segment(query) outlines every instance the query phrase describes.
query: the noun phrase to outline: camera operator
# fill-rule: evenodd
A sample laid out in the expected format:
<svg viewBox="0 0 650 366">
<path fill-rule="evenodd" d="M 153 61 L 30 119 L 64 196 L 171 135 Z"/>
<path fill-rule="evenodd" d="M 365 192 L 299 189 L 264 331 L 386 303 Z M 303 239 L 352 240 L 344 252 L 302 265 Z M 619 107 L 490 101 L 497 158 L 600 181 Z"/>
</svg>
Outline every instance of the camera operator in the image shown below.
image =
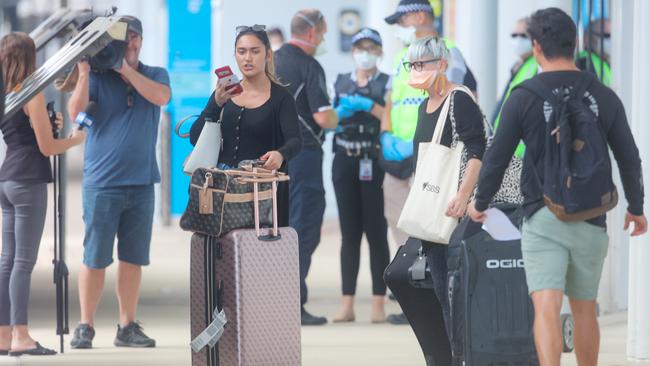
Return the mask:
<svg viewBox="0 0 650 366">
<path fill-rule="evenodd" d="M 79 275 L 79 294 L 82 317 L 71 342 L 72 348 L 92 348 L 94 317 L 102 295 L 106 269 L 113 261 L 113 249 L 116 236 L 119 263 L 116 290 L 119 303 L 119 323 L 114 345 L 118 347 L 155 347 L 155 341 L 147 336 L 135 320 L 141 284 L 142 266 L 148 265 L 154 210 L 154 184 L 160 182 L 155 150 L 160 116 L 160 106 L 167 104 L 171 96 L 168 72 L 163 68 L 147 66 L 138 60 L 143 41 L 141 23 L 136 17 L 124 16 L 121 20 L 128 24 L 127 46 L 124 59 L 119 69 L 91 73 L 88 62 L 78 62 L 79 78 L 68 105 L 70 116 L 74 119 L 93 99 L 97 104 L 94 122 L 90 129 L 85 147 L 83 189 L 82 198 L 85 229 L 83 262 Z"/>
<path fill-rule="evenodd" d="M 62 121 L 61 115 L 57 113 L 55 122 L 50 120 L 46 106 L 44 95 L 40 92 L 15 114 L 0 125 L 7 147 L 6 157 L 0 169 L 0 205 L 2 209 L 2 253 L 0 259 L 0 355 L 53 355 L 57 352 L 43 347 L 31 337 L 28 331 L 28 304 L 32 271 L 36 262 L 47 210 L 47 184 L 53 180 L 49 156 L 63 153 L 68 149 L 83 142 L 86 133 L 74 128 L 72 135 L 65 139 L 54 139 L 53 130 L 61 127 Z M 0 40 L 0 58 L 5 86 L 2 94 L 19 89 L 24 79 L 35 71 L 36 53 L 34 41 L 25 33 L 10 33 Z"/>
</svg>

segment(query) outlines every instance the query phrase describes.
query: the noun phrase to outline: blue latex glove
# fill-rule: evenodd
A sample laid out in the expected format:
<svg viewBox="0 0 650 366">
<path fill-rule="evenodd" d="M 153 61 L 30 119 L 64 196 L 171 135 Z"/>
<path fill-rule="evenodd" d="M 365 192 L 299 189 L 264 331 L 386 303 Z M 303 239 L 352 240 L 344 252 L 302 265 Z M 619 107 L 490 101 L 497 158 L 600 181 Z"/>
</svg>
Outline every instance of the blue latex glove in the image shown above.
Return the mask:
<svg viewBox="0 0 650 366">
<path fill-rule="evenodd" d="M 375 102 L 369 98 L 356 94 L 351 95 L 340 97 L 339 101 L 341 105 L 347 106 L 349 108 L 355 111 L 361 111 L 370 112 Z"/>
<path fill-rule="evenodd" d="M 348 118 L 354 115 L 355 112 L 347 106 L 342 104 L 339 105 L 339 106 L 335 108 L 335 111 L 339 118 L 339 119 L 343 119 Z"/>
<path fill-rule="evenodd" d="M 414 145 L 412 141 L 405 141 L 401 139 L 397 138 L 395 138 L 395 142 L 394 147 L 395 149 L 399 154 L 402 158 L 402 160 L 410 157 L 413 156 L 414 150 Z"/>
<path fill-rule="evenodd" d="M 382 152 L 385 160 L 390 161 L 398 161 L 402 160 L 402 159 L 399 153 L 395 148 L 395 142 L 396 138 L 392 134 L 388 132 L 383 132 L 380 138 L 380 142 L 382 147 Z"/>
</svg>

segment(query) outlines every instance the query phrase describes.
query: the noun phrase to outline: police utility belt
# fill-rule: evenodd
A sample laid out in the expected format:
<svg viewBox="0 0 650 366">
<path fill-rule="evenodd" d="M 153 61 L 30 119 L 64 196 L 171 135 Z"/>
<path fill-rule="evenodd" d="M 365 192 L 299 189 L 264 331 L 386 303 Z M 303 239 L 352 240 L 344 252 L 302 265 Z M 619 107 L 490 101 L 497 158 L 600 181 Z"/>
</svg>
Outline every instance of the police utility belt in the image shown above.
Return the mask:
<svg viewBox="0 0 650 366">
<path fill-rule="evenodd" d="M 335 135 L 334 144 L 334 153 L 342 152 L 351 157 L 376 157 L 379 150 L 379 145 L 377 137 L 380 130 L 375 126 L 360 124 L 351 124 L 347 125 L 339 126 Z"/>
</svg>

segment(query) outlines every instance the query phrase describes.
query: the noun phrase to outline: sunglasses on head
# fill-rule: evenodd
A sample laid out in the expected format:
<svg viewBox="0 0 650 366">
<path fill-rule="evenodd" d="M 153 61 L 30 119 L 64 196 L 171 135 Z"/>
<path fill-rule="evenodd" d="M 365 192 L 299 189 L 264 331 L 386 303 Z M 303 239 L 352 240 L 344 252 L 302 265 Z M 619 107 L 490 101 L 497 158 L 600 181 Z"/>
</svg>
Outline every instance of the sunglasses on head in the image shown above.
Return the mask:
<svg viewBox="0 0 650 366">
<path fill-rule="evenodd" d="M 240 34 L 244 32 L 265 32 L 267 26 L 263 25 L 256 24 L 252 26 L 248 26 L 242 25 L 236 27 L 236 34 Z"/>
</svg>

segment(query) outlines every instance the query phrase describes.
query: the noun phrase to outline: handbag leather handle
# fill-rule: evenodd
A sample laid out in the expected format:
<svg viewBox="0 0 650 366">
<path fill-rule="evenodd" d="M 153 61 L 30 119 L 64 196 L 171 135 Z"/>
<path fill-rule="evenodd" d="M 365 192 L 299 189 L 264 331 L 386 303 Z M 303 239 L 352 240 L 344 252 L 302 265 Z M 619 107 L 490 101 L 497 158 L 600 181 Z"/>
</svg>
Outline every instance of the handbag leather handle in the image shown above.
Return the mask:
<svg viewBox="0 0 650 366">
<path fill-rule="evenodd" d="M 280 172 L 272 173 L 274 172 L 252 172 L 236 170 L 226 170 L 225 174 L 236 177 L 239 176 L 243 177 L 262 178 L 266 178 L 281 177 L 288 176 L 284 173 Z"/>
<path fill-rule="evenodd" d="M 253 185 L 255 228 L 258 239 L 262 241 L 274 241 L 280 239 L 278 224 L 277 205 L 277 179 L 270 181 L 272 184 L 272 214 L 273 228 L 270 236 L 262 236 L 261 234 L 259 210 L 259 184 L 266 182 L 265 179 L 250 179 L 250 181 Z M 255 173 L 257 168 L 253 168 L 253 173 Z M 271 172 L 276 173 L 276 170 Z"/>
<path fill-rule="evenodd" d="M 267 183 L 282 182 L 289 181 L 289 177 L 287 176 L 282 176 L 282 177 L 260 178 L 233 178 L 239 183 Z"/>
<path fill-rule="evenodd" d="M 181 138 L 188 138 L 190 137 L 190 133 L 186 133 L 180 134 L 180 130 L 183 124 L 189 120 L 196 117 L 198 117 L 201 115 L 188 115 L 177 122 L 177 123 L 174 130 L 176 135 L 180 137 Z"/>
</svg>

